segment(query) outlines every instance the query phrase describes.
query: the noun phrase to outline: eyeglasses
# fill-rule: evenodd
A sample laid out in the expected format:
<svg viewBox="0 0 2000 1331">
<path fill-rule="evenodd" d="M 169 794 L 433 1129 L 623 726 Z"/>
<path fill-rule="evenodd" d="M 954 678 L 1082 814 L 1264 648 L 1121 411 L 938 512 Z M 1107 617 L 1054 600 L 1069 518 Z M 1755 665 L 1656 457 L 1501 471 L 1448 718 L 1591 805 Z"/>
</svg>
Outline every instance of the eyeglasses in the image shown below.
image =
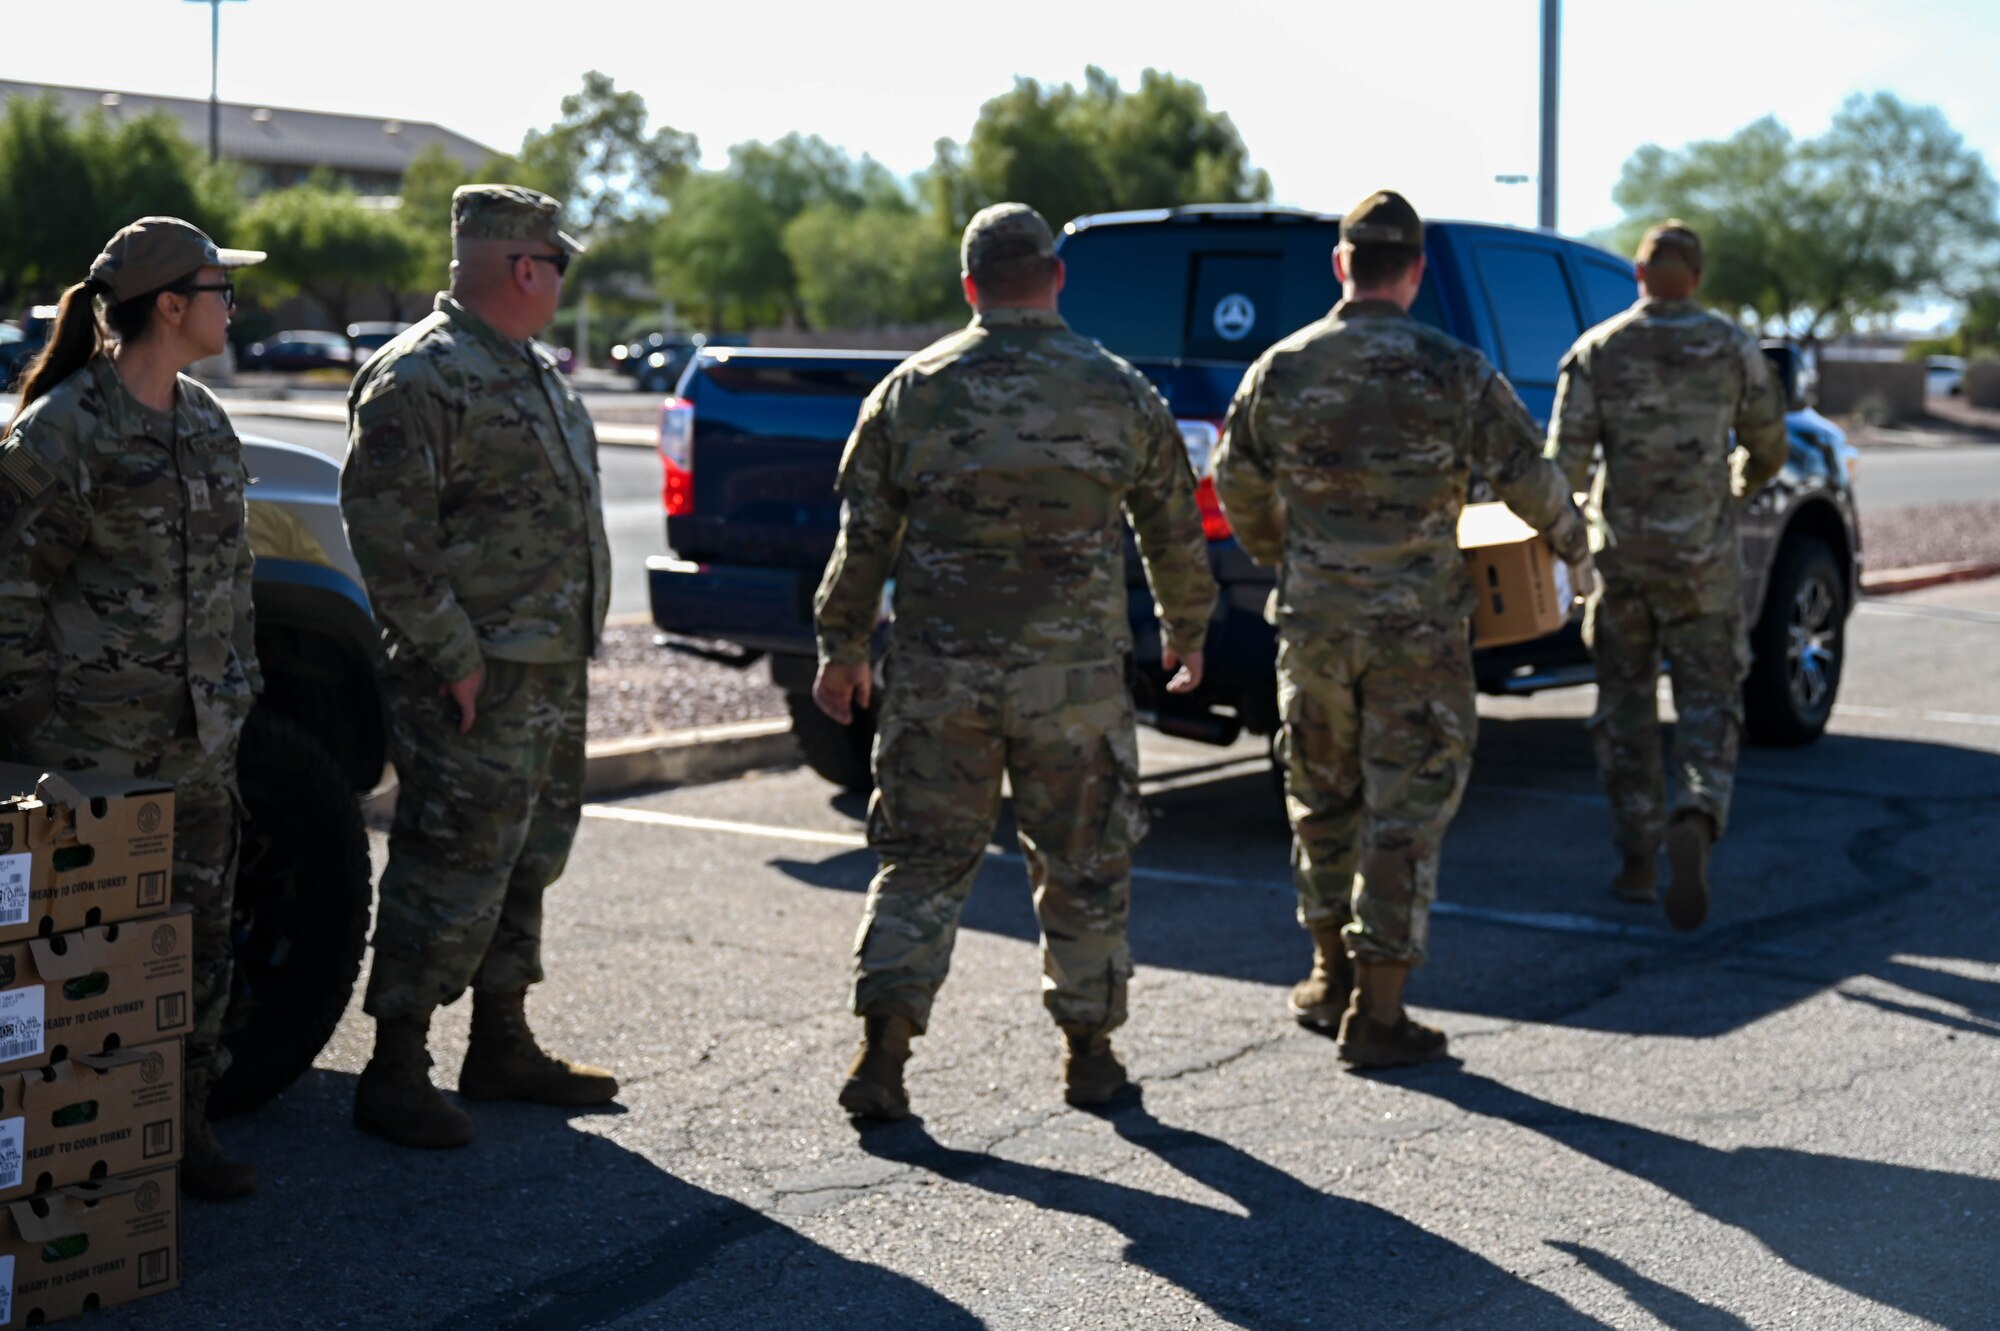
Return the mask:
<svg viewBox="0 0 2000 1331">
<path fill-rule="evenodd" d="M 218 283 L 189 285 L 166 288 L 178 294 L 194 295 L 201 292 L 212 291 L 220 293 L 225 307 L 233 310 L 236 304 L 235 287 L 233 281 Z"/>
<path fill-rule="evenodd" d="M 559 276 L 565 275 L 573 254 L 567 251 L 561 251 L 553 254 L 535 253 L 518 253 L 507 255 L 510 261 L 524 258 L 547 263 L 554 267 Z"/>
</svg>

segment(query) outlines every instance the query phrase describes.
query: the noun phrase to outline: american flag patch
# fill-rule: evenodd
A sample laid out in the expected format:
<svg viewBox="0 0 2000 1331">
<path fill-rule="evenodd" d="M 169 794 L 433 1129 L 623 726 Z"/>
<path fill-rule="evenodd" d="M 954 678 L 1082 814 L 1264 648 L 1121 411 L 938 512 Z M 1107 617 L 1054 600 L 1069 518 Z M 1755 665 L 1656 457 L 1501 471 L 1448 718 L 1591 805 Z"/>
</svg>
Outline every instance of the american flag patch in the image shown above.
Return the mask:
<svg viewBox="0 0 2000 1331">
<path fill-rule="evenodd" d="M 0 480 L 4 480 L 23 500 L 31 503 L 39 498 L 55 481 L 55 475 L 17 442 L 0 446 Z"/>
</svg>

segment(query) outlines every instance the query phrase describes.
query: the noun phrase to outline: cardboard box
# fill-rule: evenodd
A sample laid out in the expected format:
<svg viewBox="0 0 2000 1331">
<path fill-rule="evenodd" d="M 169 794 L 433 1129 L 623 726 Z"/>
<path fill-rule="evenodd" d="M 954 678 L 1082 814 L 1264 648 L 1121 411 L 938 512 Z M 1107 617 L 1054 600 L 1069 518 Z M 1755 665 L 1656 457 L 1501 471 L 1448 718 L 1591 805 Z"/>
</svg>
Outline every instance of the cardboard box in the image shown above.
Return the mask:
<svg viewBox="0 0 2000 1331">
<path fill-rule="evenodd" d="M 1479 599 L 1473 618 L 1473 645 L 1491 647 L 1532 640 L 1560 630 L 1566 622 L 1574 599 L 1567 569 L 1544 538 L 1503 503 L 1468 504 L 1462 511 L 1456 533 Z"/>
<path fill-rule="evenodd" d="M 5 1204 L 0 1235 L 0 1327 L 11 1328 L 54 1321 L 175 1289 L 180 1277 L 176 1170 L 171 1167 L 142 1174 L 81 1184 Z"/>
<path fill-rule="evenodd" d="M 181 1158 L 182 1041 L 173 1040 L 65 1060 L 42 1069 L 0 1075 L 0 1202 L 67 1185 L 173 1165 Z"/>
<path fill-rule="evenodd" d="M 0 1072 L 42 1067 L 70 1056 L 155 1043 L 166 1037 L 184 1035 L 191 1027 L 192 965 L 192 911 L 186 905 L 150 919 L 97 926 L 0 946 Z"/>
<path fill-rule="evenodd" d="M 156 781 L 88 774 L 55 774 L 30 766 L 0 763 L 0 942 L 139 918 L 164 911 L 170 903 L 174 810 L 173 787 Z"/>
</svg>

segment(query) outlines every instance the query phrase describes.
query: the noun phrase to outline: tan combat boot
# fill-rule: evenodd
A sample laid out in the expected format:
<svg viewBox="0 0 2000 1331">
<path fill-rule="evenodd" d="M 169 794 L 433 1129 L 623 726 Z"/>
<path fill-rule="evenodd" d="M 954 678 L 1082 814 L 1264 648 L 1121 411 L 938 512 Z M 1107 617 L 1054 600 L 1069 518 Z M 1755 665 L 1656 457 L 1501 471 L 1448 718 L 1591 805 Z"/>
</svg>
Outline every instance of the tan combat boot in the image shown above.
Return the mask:
<svg viewBox="0 0 2000 1331">
<path fill-rule="evenodd" d="M 1403 1007 L 1401 995 L 1411 967 L 1405 963 L 1356 961 L 1357 982 L 1352 1001 L 1342 1019 L 1339 1032 L 1338 1053 L 1343 1062 L 1362 1067 L 1384 1067 L 1426 1062 L 1446 1055 L 1447 1038 L 1444 1032 L 1414 1021 Z"/>
<path fill-rule="evenodd" d="M 444 1098 L 431 1082 L 427 1071 L 432 1061 L 426 1049 L 429 1015 L 377 1019 L 374 1052 L 357 1082 L 353 1115 L 355 1126 L 402 1146 L 427 1149 L 461 1147 L 472 1141 L 474 1129 L 470 1116 Z"/>
<path fill-rule="evenodd" d="M 1709 904 L 1708 858 L 1716 834 L 1714 821 L 1705 813 L 1689 810 L 1676 815 L 1668 828 L 1667 852 L 1672 872 L 1665 900 L 1665 911 L 1670 923 L 1680 930 L 1692 931 L 1705 921 Z"/>
<path fill-rule="evenodd" d="M 459 1094 L 472 1100 L 510 1100 L 569 1107 L 595 1106 L 611 1102 L 619 1089 L 614 1075 L 606 1069 L 560 1059 L 543 1051 L 535 1040 L 525 1015 L 525 990 L 501 994 L 474 993 L 471 1036 L 459 1080 Z"/>
<path fill-rule="evenodd" d="M 250 1196 L 259 1182 L 256 1166 L 227 1158 L 214 1135 L 207 1111 L 212 1072 L 206 1068 L 186 1071 L 184 1086 L 183 1154 L 178 1184 L 185 1195 L 203 1201 L 228 1201 Z"/>
<path fill-rule="evenodd" d="M 909 1100 L 903 1081 L 903 1069 L 910 1055 L 910 1042 L 916 1033 L 915 1023 L 900 1015 L 865 1015 L 863 1039 L 849 1067 L 846 1080 L 837 1097 L 842 1108 L 855 1118 L 891 1122 L 908 1116 Z"/>
<path fill-rule="evenodd" d="M 1626 856 L 1621 868 L 1611 881 L 1611 892 L 1618 899 L 1632 904 L 1651 905 L 1657 901 L 1657 855 Z"/>
<path fill-rule="evenodd" d="M 1075 1023 L 1061 1023 L 1066 1043 L 1063 1070 L 1065 1102 L 1076 1107 L 1095 1107 L 1107 1104 L 1132 1086 L 1125 1069 L 1112 1049 L 1109 1032 Z"/>
<path fill-rule="evenodd" d="M 1301 1026 L 1329 1032 L 1338 1028 L 1355 982 L 1353 964 L 1346 951 L 1342 931 L 1336 927 L 1322 927 L 1313 929 L 1314 959 L 1310 976 L 1290 989 L 1288 1009 Z"/>
</svg>

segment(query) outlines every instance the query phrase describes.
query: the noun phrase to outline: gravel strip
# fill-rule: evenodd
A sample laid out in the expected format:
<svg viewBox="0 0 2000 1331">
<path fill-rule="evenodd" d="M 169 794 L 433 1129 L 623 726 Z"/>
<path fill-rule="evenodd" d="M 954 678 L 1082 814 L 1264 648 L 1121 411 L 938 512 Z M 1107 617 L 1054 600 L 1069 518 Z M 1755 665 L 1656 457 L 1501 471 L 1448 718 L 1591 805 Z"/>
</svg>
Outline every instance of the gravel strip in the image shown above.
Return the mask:
<svg viewBox="0 0 2000 1331">
<path fill-rule="evenodd" d="M 1888 569 L 1965 561 L 2000 561 L 2000 502 L 1987 501 L 1909 506 L 1865 512 L 1860 523 L 1867 569 L 1878 572 Z"/>
<path fill-rule="evenodd" d="M 599 657 L 590 664 L 589 740 L 621 738 L 725 723 L 786 716 L 784 695 L 771 685 L 767 668 L 761 662 L 741 670 L 654 645 L 655 630 L 648 624 L 607 626 Z"/>
</svg>

